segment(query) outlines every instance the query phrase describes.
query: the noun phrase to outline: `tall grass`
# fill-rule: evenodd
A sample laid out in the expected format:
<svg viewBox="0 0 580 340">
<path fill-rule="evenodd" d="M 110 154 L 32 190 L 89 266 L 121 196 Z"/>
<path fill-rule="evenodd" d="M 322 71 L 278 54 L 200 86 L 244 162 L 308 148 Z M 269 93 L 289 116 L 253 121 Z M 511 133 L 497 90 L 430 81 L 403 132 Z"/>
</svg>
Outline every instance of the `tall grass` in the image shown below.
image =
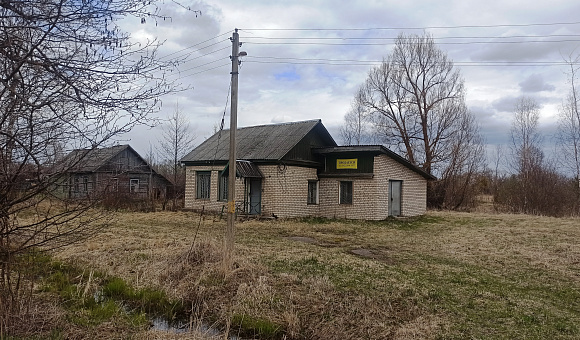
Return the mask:
<svg viewBox="0 0 580 340">
<path fill-rule="evenodd" d="M 425 217 L 369 222 L 307 219 L 286 221 L 249 221 L 237 224 L 236 235 L 235 268 L 224 271 L 221 261 L 224 224 L 206 216 L 197 231 L 199 216 L 192 213 L 175 213 L 162 212 L 151 214 L 123 214 L 111 232 L 84 245 L 72 246 L 58 255 L 61 259 L 92 266 L 119 278 L 133 287 L 158 287 L 171 299 L 190 301 L 198 317 L 242 334 L 258 334 L 263 337 L 295 339 L 442 339 L 486 338 L 491 339 L 523 338 L 532 339 L 575 339 L 580 337 L 580 220 L 531 216 L 431 212 Z M 192 244 L 197 232 L 197 243 Z"/>
</svg>

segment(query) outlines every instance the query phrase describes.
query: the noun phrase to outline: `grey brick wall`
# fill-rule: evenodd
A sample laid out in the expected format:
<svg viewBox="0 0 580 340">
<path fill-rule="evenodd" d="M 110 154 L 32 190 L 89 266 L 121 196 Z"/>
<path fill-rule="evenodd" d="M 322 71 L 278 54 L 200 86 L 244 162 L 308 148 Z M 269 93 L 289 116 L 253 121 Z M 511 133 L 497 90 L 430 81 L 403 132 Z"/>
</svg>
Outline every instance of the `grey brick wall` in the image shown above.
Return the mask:
<svg viewBox="0 0 580 340">
<path fill-rule="evenodd" d="M 315 205 L 307 204 L 308 187 L 308 180 L 317 180 L 317 171 L 313 168 L 309 168 L 293 166 L 283 166 L 270 165 L 259 167 L 264 175 L 263 185 L 262 200 L 263 215 L 270 216 L 273 214 L 281 218 L 308 216 L 314 216 L 318 215 L 319 206 Z"/>
<path fill-rule="evenodd" d="M 404 166 L 396 161 L 385 155 L 380 155 L 375 158 L 374 166 L 375 178 L 378 175 L 380 183 L 378 186 L 383 191 L 387 195 L 381 198 L 382 205 L 388 203 L 388 180 L 402 180 L 402 216 L 412 216 L 421 215 L 426 212 L 427 186 L 427 180 L 420 175 Z"/>
<path fill-rule="evenodd" d="M 325 217 L 334 218 L 360 219 L 369 220 L 381 220 L 388 217 L 389 189 L 389 180 L 402 180 L 402 216 L 414 216 L 424 214 L 426 210 L 426 188 L 427 182 L 423 177 L 407 168 L 396 161 L 385 155 L 375 156 L 373 174 L 373 179 L 363 179 L 354 177 L 332 178 L 322 178 L 320 182 L 320 215 Z M 353 181 L 353 204 L 339 204 L 339 181 Z"/>
<path fill-rule="evenodd" d="M 188 166 L 186 169 L 186 181 L 185 200 L 184 207 L 187 209 L 194 209 L 198 210 L 203 208 L 208 211 L 221 212 L 227 213 L 227 201 L 218 201 L 218 181 L 219 171 L 223 170 L 224 166 L 206 167 L 208 166 Z M 195 175 L 196 171 L 211 171 L 210 198 L 208 199 L 196 199 L 196 179 Z M 236 177 L 236 198 L 235 200 L 237 205 L 243 203 L 244 193 L 244 180 Z"/>
</svg>

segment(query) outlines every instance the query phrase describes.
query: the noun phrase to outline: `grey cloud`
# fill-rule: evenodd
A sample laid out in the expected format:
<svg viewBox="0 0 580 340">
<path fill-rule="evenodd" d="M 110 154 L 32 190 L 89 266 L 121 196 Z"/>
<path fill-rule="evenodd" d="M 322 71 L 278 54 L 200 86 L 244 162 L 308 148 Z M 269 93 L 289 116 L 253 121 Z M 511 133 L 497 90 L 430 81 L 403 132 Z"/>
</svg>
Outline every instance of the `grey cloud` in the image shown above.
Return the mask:
<svg viewBox="0 0 580 340">
<path fill-rule="evenodd" d="M 532 74 L 526 79 L 519 83 L 521 90 L 528 93 L 532 92 L 553 91 L 556 89 L 554 85 L 546 83 L 542 75 L 538 74 Z"/>
<path fill-rule="evenodd" d="M 491 103 L 492 108 L 498 111 L 499 112 L 513 112 L 516 103 L 518 99 L 518 97 L 512 96 L 507 96 L 499 99 L 495 100 Z"/>
</svg>

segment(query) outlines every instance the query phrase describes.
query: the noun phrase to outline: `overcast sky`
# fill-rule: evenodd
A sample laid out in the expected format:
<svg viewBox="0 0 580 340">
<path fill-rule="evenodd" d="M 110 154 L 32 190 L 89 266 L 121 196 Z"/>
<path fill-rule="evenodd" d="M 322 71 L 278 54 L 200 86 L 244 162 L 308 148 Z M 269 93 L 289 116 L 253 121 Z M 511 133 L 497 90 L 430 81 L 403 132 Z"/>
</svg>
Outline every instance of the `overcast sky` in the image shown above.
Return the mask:
<svg viewBox="0 0 580 340">
<path fill-rule="evenodd" d="M 172 112 L 177 103 L 190 122 L 198 144 L 211 135 L 226 111 L 226 127 L 229 127 L 229 101 L 231 38 L 234 29 L 238 28 L 243 51 L 247 52 L 240 66 L 238 120 L 238 127 L 313 119 L 321 119 L 337 142 L 341 143 L 338 131 L 356 91 L 365 79 L 370 68 L 391 52 L 394 39 L 401 33 L 430 33 L 438 46 L 453 60 L 465 79 L 468 108 L 476 115 L 487 144 L 507 143 L 515 99 L 523 95 L 533 97 L 541 106 L 541 127 L 546 139 L 551 138 L 556 123 L 556 115 L 568 88 L 564 58 L 580 52 L 580 0 L 525 1 L 506 0 L 470 1 L 315 1 L 237 1 L 223 0 L 192 2 L 179 0 L 181 4 L 202 12 L 198 16 L 168 1 L 162 8 L 163 13 L 173 19 L 142 24 L 136 20 L 123 23 L 135 39 L 158 38 L 165 41 L 159 54 L 168 58 L 185 57 L 188 61 L 179 67 L 179 72 L 170 75 L 192 90 L 163 98 L 162 118 Z M 150 145 L 156 146 L 160 129 L 146 130 L 140 127 L 127 136 L 128 142 L 142 154 L 146 154 Z"/>
</svg>

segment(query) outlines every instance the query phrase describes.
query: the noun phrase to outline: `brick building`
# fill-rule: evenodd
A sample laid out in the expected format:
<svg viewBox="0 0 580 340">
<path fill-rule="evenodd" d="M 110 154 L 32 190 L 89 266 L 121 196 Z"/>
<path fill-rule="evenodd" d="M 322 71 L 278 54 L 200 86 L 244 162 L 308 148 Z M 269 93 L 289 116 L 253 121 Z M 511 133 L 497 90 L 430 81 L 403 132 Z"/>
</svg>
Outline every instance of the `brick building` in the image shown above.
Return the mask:
<svg viewBox="0 0 580 340">
<path fill-rule="evenodd" d="M 392 216 L 413 216 L 425 213 L 427 181 L 433 177 L 383 146 L 338 146 L 320 120 L 298 122 L 241 128 L 237 130 L 236 205 L 238 213 L 258 214 L 283 218 L 307 216 L 354 219 L 379 220 Z M 226 211 L 229 146 L 229 131 L 222 131 L 213 135 L 184 157 L 181 161 L 186 167 L 186 184 L 185 207 L 191 209 L 203 209 L 217 212 Z"/>
</svg>

